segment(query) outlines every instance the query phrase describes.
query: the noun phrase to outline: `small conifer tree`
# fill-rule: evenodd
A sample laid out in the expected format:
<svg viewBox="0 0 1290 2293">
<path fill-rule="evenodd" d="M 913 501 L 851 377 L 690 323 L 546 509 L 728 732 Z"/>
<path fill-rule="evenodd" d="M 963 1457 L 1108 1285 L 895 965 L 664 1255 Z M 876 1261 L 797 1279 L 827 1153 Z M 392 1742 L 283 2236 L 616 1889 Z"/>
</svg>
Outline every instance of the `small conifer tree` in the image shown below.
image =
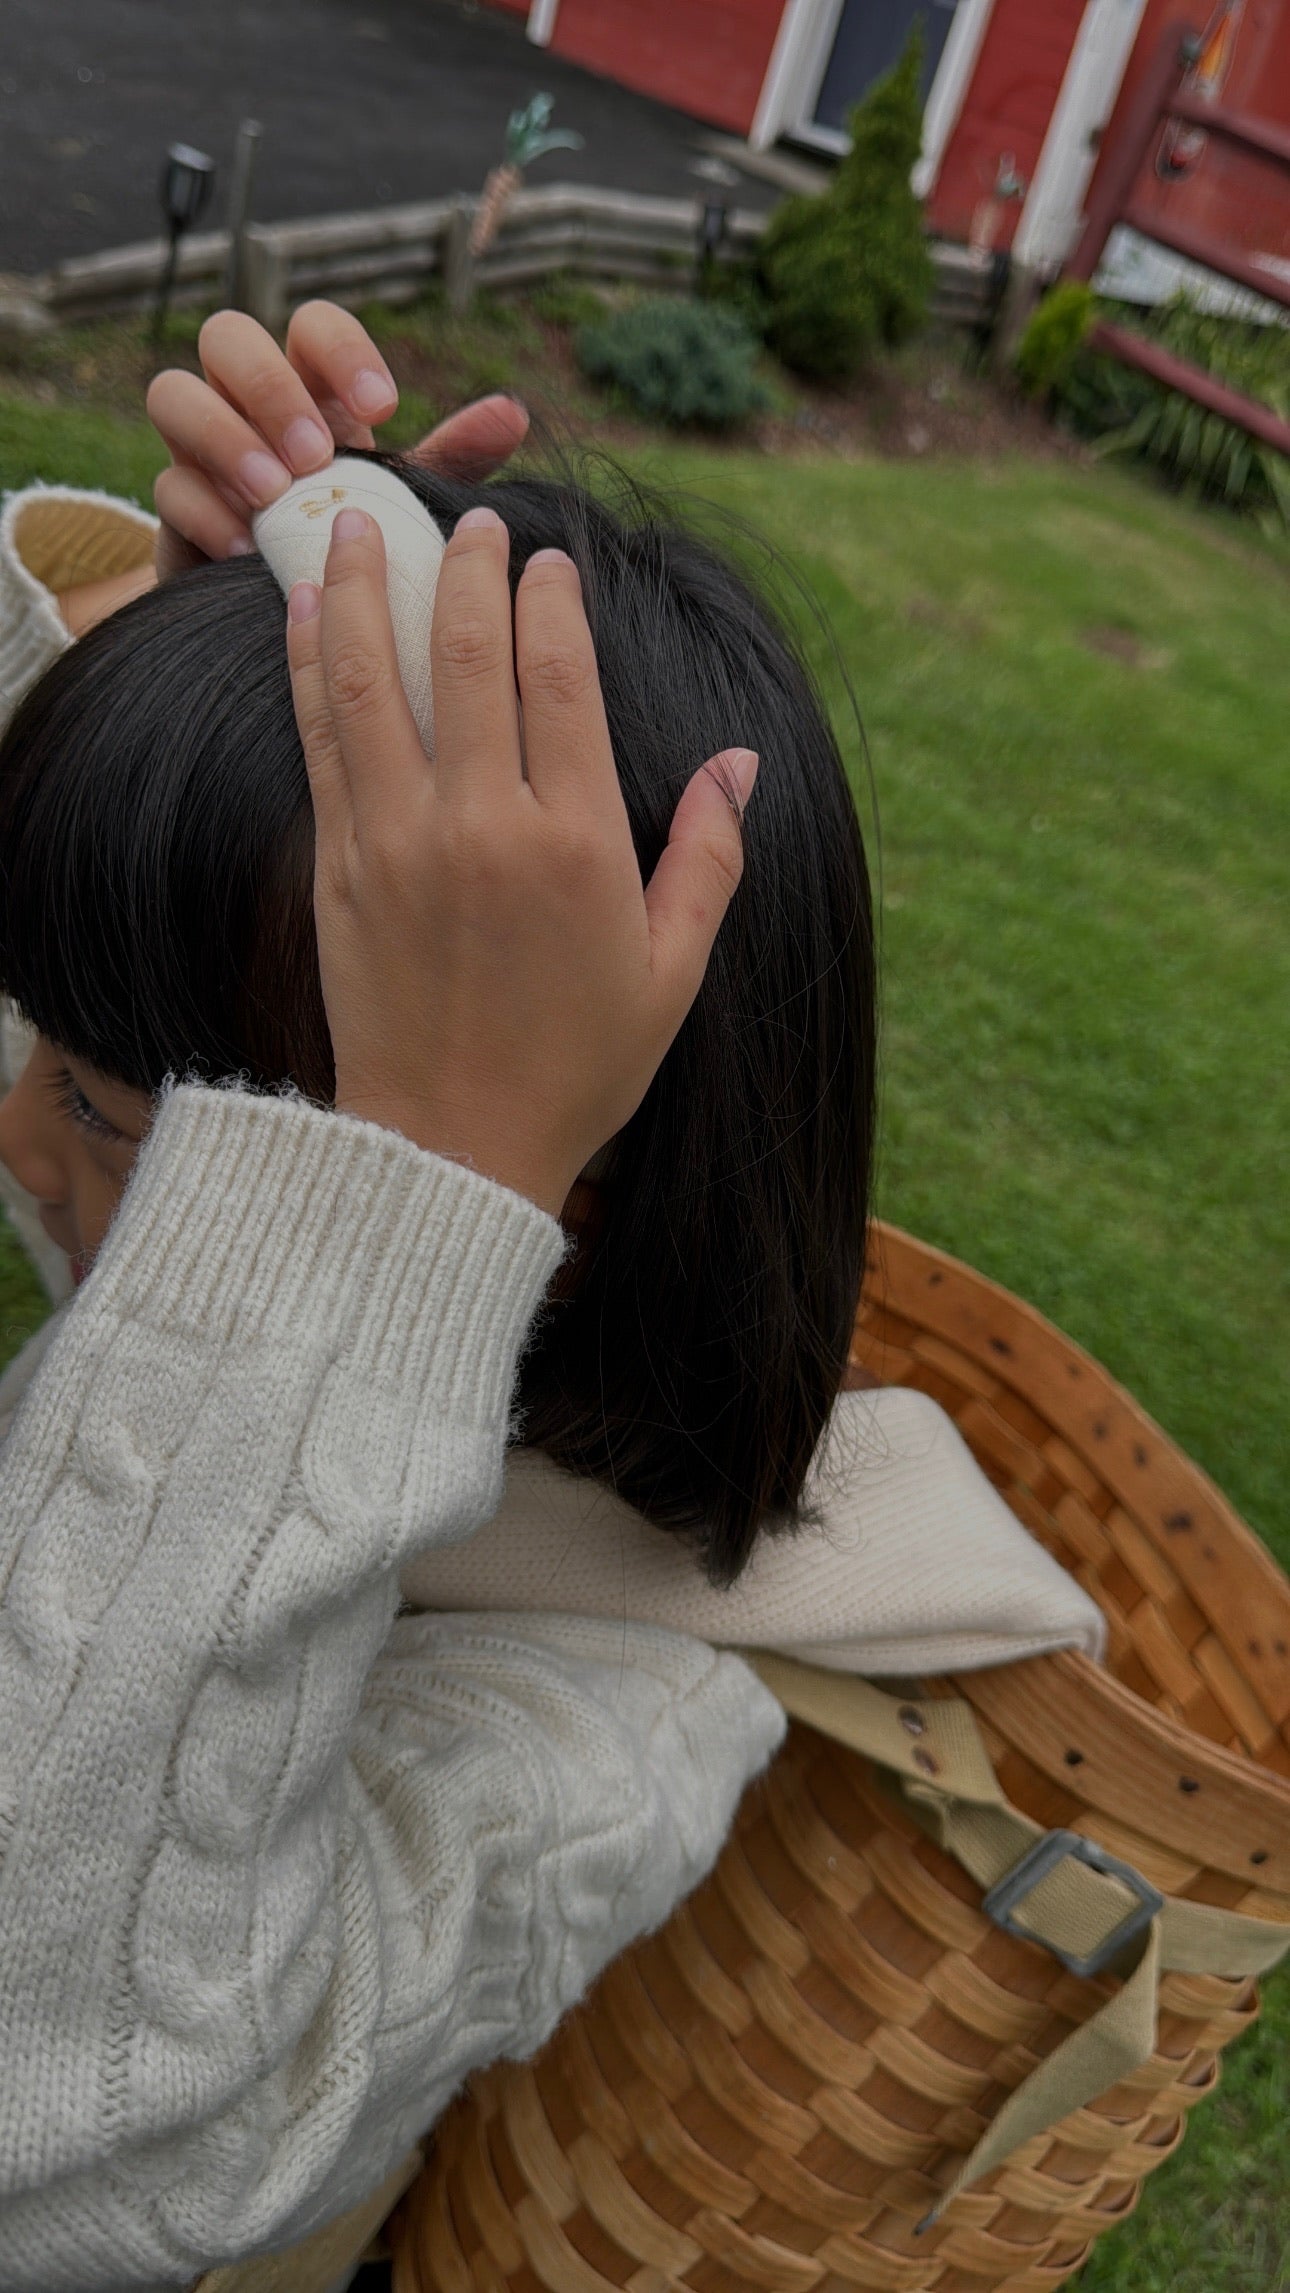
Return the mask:
<svg viewBox="0 0 1290 2293">
<path fill-rule="evenodd" d="M 851 148 L 826 191 L 816 197 L 791 199 L 771 218 L 760 253 L 760 281 L 769 309 L 767 337 L 787 365 L 816 378 L 843 379 L 854 374 L 877 349 L 907 340 L 925 321 L 933 278 L 919 204 L 909 182 L 922 145 L 922 22 L 916 21 L 902 56 L 892 69 L 850 113 Z"/>
</svg>

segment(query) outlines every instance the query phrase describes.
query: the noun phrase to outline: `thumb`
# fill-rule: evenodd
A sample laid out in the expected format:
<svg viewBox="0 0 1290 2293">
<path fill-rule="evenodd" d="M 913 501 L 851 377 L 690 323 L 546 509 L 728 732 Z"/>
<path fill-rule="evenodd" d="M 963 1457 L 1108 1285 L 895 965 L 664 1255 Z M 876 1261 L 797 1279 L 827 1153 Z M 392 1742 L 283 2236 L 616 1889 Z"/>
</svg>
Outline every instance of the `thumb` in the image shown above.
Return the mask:
<svg viewBox="0 0 1290 2293">
<path fill-rule="evenodd" d="M 742 813 L 753 788 L 759 761 L 754 752 L 733 748 L 708 760 L 688 783 L 674 814 L 667 846 L 644 893 L 651 940 L 651 964 L 666 1011 L 677 1029 L 698 993 L 718 931 L 743 873 Z"/>
</svg>

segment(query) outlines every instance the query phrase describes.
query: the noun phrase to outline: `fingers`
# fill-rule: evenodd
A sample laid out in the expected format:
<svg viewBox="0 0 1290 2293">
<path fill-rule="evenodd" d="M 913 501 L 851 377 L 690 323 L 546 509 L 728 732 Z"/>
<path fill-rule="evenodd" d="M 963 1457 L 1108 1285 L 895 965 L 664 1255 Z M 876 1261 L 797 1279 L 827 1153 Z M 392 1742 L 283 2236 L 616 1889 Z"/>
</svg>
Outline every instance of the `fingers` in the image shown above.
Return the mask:
<svg viewBox="0 0 1290 2293">
<path fill-rule="evenodd" d="M 512 611 L 508 572 L 509 538 L 505 525 L 492 509 L 478 506 L 459 519 L 440 567 L 432 625 L 431 656 L 435 702 L 436 782 L 439 796 L 482 808 L 515 795 L 522 785 L 518 708 L 513 669 Z"/>
<path fill-rule="evenodd" d="M 198 377 L 176 369 L 157 376 L 148 389 L 146 404 L 149 418 L 159 430 L 175 461 L 198 469 L 239 515 L 267 506 L 286 490 L 293 472 L 267 447 L 262 434 L 218 393 Z"/>
<path fill-rule="evenodd" d="M 339 850 L 352 832 L 352 811 L 348 780 L 336 726 L 327 695 L 321 644 L 321 589 L 303 581 L 292 588 L 288 601 L 287 647 L 293 703 L 307 769 L 315 817 L 318 852 Z"/>
<path fill-rule="evenodd" d="M 515 656 L 524 721 L 526 763 L 533 793 L 543 805 L 565 802 L 602 821 L 626 821 L 605 714 L 593 644 L 583 606 L 580 578 L 572 559 L 557 549 L 544 549 L 529 559 L 519 583 L 515 603 Z"/>
<path fill-rule="evenodd" d="M 308 304 L 292 318 L 286 356 L 266 330 L 242 312 L 220 311 L 205 323 L 198 338 L 205 379 L 174 369 L 155 377 L 146 404 L 178 470 L 192 474 L 181 484 L 169 473 L 157 491 L 158 512 L 195 556 L 224 556 L 251 545 L 247 514 L 276 500 L 293 478 L 323 468 L 333 457 L 335 441 L 371 447 L 370 417 L 385 418 L 397 405 L 397 392 L 378 352 L 356 318 L 326 303 Z"/>
<path fill-rule="evenodd" d="M 495 394 L 469 405 L 448 417 L 411 449 L 409 459 L 461 479 L 483 479 L 505 463 L 523 442 L 529 427 L 529 413 L 517 400 L 505 394 Z"/>
<path fill-rule="evenodd" d="M 651 938 L 651 962 L 663 1009 L 680 1024 L 699 990 L 718 931 L 743 874 L 742 813 L 752 791 L 758 767 L 757 755 L 747 750 L 728 750 L 708 761 L 687 785 L 674 815 L 667 846 L 644 893 Z"/>
<path fill-rule="evenodd" d="M 199 354 L 209 386 L 252 420 L 265 442 L 293 476 L 308 475 L 329 463 L 334 451 L 332 435 L 321 419 L 311 392 L 270 334 L 245 313 L 228 310 L 214 314 L 202 327 L 198 341 Z"/>
<path fill-rule="evenodd" d="M 154 485 L 154 501 L 159 516 L 183 545 L 172 550 L 170 571 L 207 560 L 249 553 L 254 545 L 245 517 L 232 509 L 210 480 L 189 465 L 172 465 L 160 473 Z"/>
<path fill-rule="evenodd" d="M 323 415 L 338 446 L 370 448 L 374 442 L 371 425 L 386 422 L 398 407 L 398 392 L 388 368 L 369 335 L 353 315 L 323 300 L 302 305 L 292 316 L 286 337 L 286 359 L 316 409 Z"/>
<path fill-rule="evenodd" d="M 387 593 L 386 555 L 380 527 L 365 513 L 347 508 L 334 520 L 325 572 L 321 612 L 321 651 L 326 703 L 339 747 L 357 837 L 375 832 L 396 836 L 412 805 L 433 785 L 433 776 L 402 685 Z"/>
</svg>

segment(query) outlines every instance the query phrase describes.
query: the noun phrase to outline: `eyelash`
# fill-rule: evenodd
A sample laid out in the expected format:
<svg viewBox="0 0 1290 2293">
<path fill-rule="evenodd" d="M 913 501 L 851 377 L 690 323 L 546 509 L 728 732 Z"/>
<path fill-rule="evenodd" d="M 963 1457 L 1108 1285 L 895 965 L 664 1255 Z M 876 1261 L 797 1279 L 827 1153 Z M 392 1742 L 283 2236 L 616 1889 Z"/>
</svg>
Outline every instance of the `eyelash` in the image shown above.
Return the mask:
<svg viewBox="0 0 1290 2293">
<path fill-rule="evenodd" d="M 59 1076 L 53 1080 L 52 1087 L 56 1105 L 88 1134 L 110 1143 L 118 1142 L 124 1135 L 96 1109 L 81 1090 L 67 1070 L 61 1070 Z"/>
</svg>

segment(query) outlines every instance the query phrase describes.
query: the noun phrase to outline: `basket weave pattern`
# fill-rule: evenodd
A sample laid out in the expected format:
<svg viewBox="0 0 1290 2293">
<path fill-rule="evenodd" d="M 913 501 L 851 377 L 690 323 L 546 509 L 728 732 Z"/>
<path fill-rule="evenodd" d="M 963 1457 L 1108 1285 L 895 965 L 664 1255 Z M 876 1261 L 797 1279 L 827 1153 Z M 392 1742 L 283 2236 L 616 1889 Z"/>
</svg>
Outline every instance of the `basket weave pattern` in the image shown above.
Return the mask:
<svg viewBox="0 0 1290 2293">
<path fill-rule="evenodd" d="M 1220 2050 L 1257 2015 L 1254 1984 L 1199 1976 L 1164 1977 L 1156 2057 L 1131 2078 L 1020 2150 L 919 2237 L 914 2231 L 1006 2096 L 1109 1992 L 986 1919 L 973 1881 L 916 1827 L 868 1762 L 797 1723 L 780 1757 L 746 1798 L 716 1871 L 659 1932 L 623 1955 L 535 2061 L 482 2074 L 436 2132 L 434 2157 L 389 2224 L 394 2293 L 844 2293 L 1041 2293 L 1078 2269 L 1099 2232 L 1132 2212 L 1144 2179 L 1179 2143 L 1189 2109 L 1216 2085 Z M 1220 1495 L 1098 1366 L 1020 1301 L 928 1247 L 878 1227 L 847 1382 L 917 1385 L 944 1406 L 1014 1511 L 1101 1604 L 1112 1627 L 1106 1671 L 1071 1653 L 946 1682 L 973 1704 L 1007 1795 L 1041 1824 L 1084 1831 L 1169 1893 L 1290 1922 L 1290 1586 Z"/>
</svg>

